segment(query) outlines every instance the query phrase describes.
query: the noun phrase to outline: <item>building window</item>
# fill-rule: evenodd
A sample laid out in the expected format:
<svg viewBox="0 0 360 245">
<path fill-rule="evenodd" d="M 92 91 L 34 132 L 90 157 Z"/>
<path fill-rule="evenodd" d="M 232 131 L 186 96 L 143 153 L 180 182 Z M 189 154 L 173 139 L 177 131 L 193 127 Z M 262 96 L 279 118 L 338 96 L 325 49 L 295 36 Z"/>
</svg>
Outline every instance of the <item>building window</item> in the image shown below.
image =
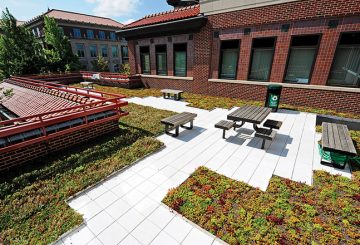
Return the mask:
<svg viewBox="0 0 360 245">
<path fill-rule="evenodd" d="M 339 44 L 336 51 L 334 62 L 332 66 L 329 78 L 328 84 L 337 86 L 360 87 L 360 32 L 355 33 L 344 33 L 341 35 Z"/>
<path fill-rule="evenodd" d="M 102 57 L 108 57 L 108 46 L 106 45 L 101 45 L 101 53 Z"/>
<path fill-rule="evenodd" d="M 32 32 L 34 36 L 37 36 L 36 31 L 35 29 L 32 29 Z"/>
<path fill-rule="evenodd" d="M 39 27 L 36 28 L 37 32 L 37 36 L 40 37 L 41 35 L 41 33 Z"/>
<path fill-rule="evenodd" d="M 167 75 L 167 49 L 166 45 L 159 45 L 155 47 L 156 53 L 156 69 L 157 75 Z"/>
<path fill-rule="evenodd" d="M 273 59 L 274 54 L 275 42 L 275 38 L 258 38 L 253 40 L 251 59 L 251 65 L 249 73 L 249 80 L 268 81 L 270 76 Z"/>
<path fill-rule="evenodd" d="M 78 57 L 83 58 L 85 57 L 85 45 L 83 44 L 76 44 L 76 48 Z"/>
<path fill-rule="evenodd" d="M 110 32 L 110 39 L 114 41 L 116 40 L 116 36 L 115 32 Z"/>
<path fill-rule="evenodd" d="M 126 46 L 121 46 L 122 62 L 124 63 L 128 63 L 129 58 L 128 53 L 128 47 Z"/>
<path fill-rule="evenodd" d="M 315 62 L 318 44 L 320 39 L 318 35 L 309 35 L 307 36 L 294 36 L 292 39 L 289 55 L 285 79 L 286 82 L 298 83 L 305 84 L 309 83 L 311 76 L 312 70 Z"/>
<path fill-rule="evenodd" d="M 105 39 L 105 32 L 103 31 L 99 31 L 99 37 L 102 41 L 103 40 Z"/>
<path fill-rule="evenodd" d="M 80 29 L 77 28 L 73 28 L 73 36 L 76 38 L 81 38 L 81 33 Z"/>
<path fill-rule="evenodd" d="M 151 73 L 150 62 L 150 50 L 148 46 L 146 47 L 140 47 L 140 51 L 141 67 L 141 73 L 144 74 L 149 74 Z"/>
<path fill-rule="evenodd" d="M 90 56 L 94 58 L 95 57 L 97 57 L 97 46 L 95 45 L 91 45 L 90 48 Z"/>
<path fill-rule="evenodd" d="M 185 43 L 183 44 L 174 44 L 174 74 L 175 76 L 186 77 L 187 75 L 187 44 Z"/>
<path fill-rule="evenodd" d="M 87 38 L 90 39 L 94 39 L 94 31 L 92 30 L 87 30 Z"/>
<path fill-rule="evenodd" d="M 239 54 L 239 40 L 230 40 L 226 41 L 222 41 L 221 45 L 220 60 L 220 69 L 219 78 L 224 79 L 236 79 L 237 68 L 238 64 Z"/>
<path fill-rule="evenodd" d="M 118 46 L 114 45 L 112 47 L 112 57 L 116 58 L 117 57 L 119 56 L 118 51 Z"/>
<path fill-rule="evenodd" d="M 114 64 L 113 67 L 113 71 L 116 72 L 120 72 L 120 65 L 118 64 Z"/>
</svg>

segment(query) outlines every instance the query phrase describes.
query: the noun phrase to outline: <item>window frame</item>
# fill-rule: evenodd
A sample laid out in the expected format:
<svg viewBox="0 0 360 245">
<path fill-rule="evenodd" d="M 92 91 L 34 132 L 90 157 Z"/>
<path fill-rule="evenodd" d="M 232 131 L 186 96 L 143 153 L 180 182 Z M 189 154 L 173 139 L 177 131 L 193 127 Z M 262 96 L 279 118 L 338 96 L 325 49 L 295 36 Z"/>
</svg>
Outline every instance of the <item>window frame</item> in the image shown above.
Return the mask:
<svg viewBox="0 0 360 245">
<path fill-rule="evenodd" d="M 276 48 L 277 42 L 277 36 L 271 36 L 267 37 L 256 37 L 252 38 L 251 48 L 250 61 L 249 65 L 248 70 L 247 80 L 250 81 L 256 81 L 265 82 L 269 82 L 272 74 L 272 68 L 274 60 Z M 251 70 L 252 66 L 254 50 L 254 43 L 255 39 L 269 39 L 272 38 L 274 39 L 274 44 L 273 49 L 272 47 L 273 52 L 271 60 L 271 65 L 269 74 L 267 79 L 266 80 L 262 80 L 250 79 Z"/>
<path fill-rule="evenodd" d="M 104 58 L 108 58 L 109 56 L 109 51 L 108 53 L 109 49 L 109 48 L 107 44 L 102 44 L 100 45 L 101 49 L 100 47 L 101 52 L 101 56 Z M 106 56 L 103 55 L 103 49 L 105 46 L 107 51 L 106 52 Z"/>
<path fill-rule="evenodd" d="M 127 55 L 128 53 L 128 46 L 126 45 L 120 45 L 121 56 L 122 62 L 123 63 L 129 62 L 129 55 L 125 56 L 124 57 L 123 48 L 126 47 L 127 49 Z"/>
<path fill-rule="evenodd" d="M 146 45 L 144 46 L 140 46 L 139 48 L 140 60 L 140 64 L 141 74 L 150 75 L 151 73 L 151 53 L 150 46 L 146 46 Z M 145 53 L 149 55 L 149 71 L 148 73 L 144 73 L 143 60 L 141 49 L 142 48 L 148 48 L 149 52 L 148 50 L 148 53 Z"/>
<path fill-rule="evenodd" d="M 114 58 L 119 58 L 119 50 L 118 45 L 111 45 L 111 57 Z M 116 56 L 114 56 L 113 48 L 115 47 L 116 49 Z"/>
<path fill-rule="evenodd" d="M 168 52 L 167 45 L 168 44 L 157 44 L 159 45 L 155 45 L 155 53 L 156 69 L 156 75 L 161 76 L 168 76 L 168 57 L 167 50 Z M 165 53 L 166 57 L 165 67 L 166 73 L 164 74 L 159 74 L 158 69 L 158 55 L 157 57 L 158 52 L 156 51 L 157 47 L 165 47 L 166 49 Z"/>
<path fill-rule="evenodd" d="M 340 46 L 341 39 L 343 35 L 344 34 L 355 33 L 359 33 L 360 35 L 360 31 L 344 31 L 340 33 L 337 43 L 335 53 L 333 57 L 333 58 L 329 73 L 328 74 L 326 82 L 326 86 L 340 87 L 347 88 L 360 88 L 360 78 L 358 78 L 358 82 L 357 86 L 347 86 L 335 85 L 329 84 L 329 81 L 332 69 L 335 64 L 335 60 L 338 50 L 338 49 Z"/>
<path fill-rule="evenodd" d="M 105 40 L 106 39 L 106 35 L 105 31 L 100 31 L 99 30 L 98 35 L 99 40 Z M 103 38 L 102 35 L 99 34 L 103 34 Z"/>
<path fill-rule="evenodd" d="M 86 51 L 85 44 L 83 43 L 77 43 L 75 44 L 76 48 L 76 53 L 79 58 L 86 58 L 86 54 L 85 49 Z M 82 45 L 83 49 L 82 49 L 84 56 L 79 56 L 79 52 L 78 45 Z"/>
<path fill-rule="evenodd" d="M 95 30 L 87 29 L 86 31 L 86 35 L 88 39 L 94 39 L 95 38 L 94 31 Z M 89 33 L 92 33 L 92 36 L 90 37 Z"/>
<path fill-rule="evenodd" d="M 241 39 L 229 39 L 225 40 L 220 40 L 220 55 L 218 67 L 218 79 L 229 80 L 236 80 L 238 75 L 238 68 L 240 56 L 241 43 Z M 238 41 L 237 56 L 236 67 L 235 74 L 235 78 L 225 78 L 221 77 L 223 53 L 223 49 L 222 48 L 223 42 L 227 42 L 228 41 Z"/>
<path fill-rule="evenodd" d="M 90 57 L 91 58 L 97 58 L 98 56 L 98 48 L 96 44 L 91 44 L 93 45 L 89 45 Z M 96 52 L 96 56 L 92 56 L 91 51 L 91 47 L 95 47 L 95 52 L 96 50 L 95 54 Z"/>
<path fill-rule="evenodd" d="M 186 47 L 185 54 L 186 52 L 185 65 L 185 77 L 187 77 L 188 71 L 188 66 L 187 68 L 188 63 L 187 58 L 188 60 L 188 43 L 186 42 L 184 43 L 174 43 L 173 46 L 173 75 L 176 77 L 183 77 L 181 76 L 177 76 L 175 72 L 176 68 L 175 70 L 175 45 L 185 45 Z"/>
<path fill-rule="evenodd" d="M 81 38 L 81 29 L 79 28 L 73 28 L 73 37 L 76 38 Z M 76 35 L 77 32 L 74 30 L 78 30 L 79 32 L 79 36 Z"/>
<path fill-rule="evenodd" d="M 290 44 L 289 46 L 287 54 L 287 59 L 285 68 L 282 81 L 284 83 L 292 84 L 309 85 L 311 84 L 313 72 L 317 61 L 319 49 L 321 44 L 322 38 L 322 33 L 312 33 L 308 34 L 292 35 L 291 36 Z M 307 36 L 318 36 L 318 42 L 316 46 L 315 52 L 315 56 L 313 62 L 312 67 L 310 71 L 309 78 L 309 82 L 307 83 L 302 83 L 290 82 L 285 80 L 290 59 L 290 54 L 294 37 L 300 37 Z"/>
</svg>

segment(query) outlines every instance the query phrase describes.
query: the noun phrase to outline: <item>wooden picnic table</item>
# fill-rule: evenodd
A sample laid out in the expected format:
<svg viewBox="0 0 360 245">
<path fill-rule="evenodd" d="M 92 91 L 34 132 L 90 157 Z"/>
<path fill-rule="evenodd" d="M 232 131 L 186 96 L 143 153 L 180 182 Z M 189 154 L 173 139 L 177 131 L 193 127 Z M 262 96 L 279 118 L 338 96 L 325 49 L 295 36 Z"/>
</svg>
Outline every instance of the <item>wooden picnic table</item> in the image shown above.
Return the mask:
<svg viewBox="0 0 360 245">
<path fill-rule="evenodd" d="M 347 126 L 342 124 L 329 123 L 323 122 L 322 127 L 322 147 L 324 151 L 329 151 L 338 153 L 350 156 L 356 156 L 357 154 L 355 147 L 352 140 Z"/>
<path fill-rule="evenodd" d="M 240 124 L 236 123 L 234 127 L 237 128 L 242 127 L 245 123 L 245 122 L 254 124 L 253 125 L 253 127 L 256 132 L 259 130 L 257 125 L 261 124 L 271 112 L 272 110 L 271 108 L 254 106 L 242 106 L 227 116 L 227 119 L 236 122 L 240 122 Z"/>
</svg>

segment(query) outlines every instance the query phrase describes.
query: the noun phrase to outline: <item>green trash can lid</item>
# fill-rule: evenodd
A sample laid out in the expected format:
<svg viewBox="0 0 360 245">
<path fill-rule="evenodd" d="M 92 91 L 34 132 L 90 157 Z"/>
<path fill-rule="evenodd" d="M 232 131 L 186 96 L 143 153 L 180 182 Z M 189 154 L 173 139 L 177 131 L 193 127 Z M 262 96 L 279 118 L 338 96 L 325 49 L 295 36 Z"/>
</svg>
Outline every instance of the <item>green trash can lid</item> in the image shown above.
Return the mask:
<svg viewBox="0 0 360 245">
<path fill-rule="evenodd" d="M 267 85 L 268 89 L 272 89 L 276 90 L 277 89 L 281 89 L 282 87 L 282 85 Z"/>
</svg>

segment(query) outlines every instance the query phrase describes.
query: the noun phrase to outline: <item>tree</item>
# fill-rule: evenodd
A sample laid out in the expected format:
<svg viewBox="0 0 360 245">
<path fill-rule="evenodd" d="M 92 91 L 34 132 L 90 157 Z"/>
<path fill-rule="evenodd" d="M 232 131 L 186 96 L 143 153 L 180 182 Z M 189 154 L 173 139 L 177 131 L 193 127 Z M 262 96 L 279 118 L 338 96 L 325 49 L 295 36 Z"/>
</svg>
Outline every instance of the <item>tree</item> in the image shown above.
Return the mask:
<svg viewBox="0 0 360 245">
<path fill-rule="evenodd" d="M 99 72 L 108 72 L 109 70 L 109 62 L 100 55 L 99 55 L 97 60 L 92 61 L 91 63 L 93 67 L 93 70 Z"/>
<path fill-rule="evenodd" d="M 47 66 L 50 71 L 63 71 L 78 70 L 80 67 L 78 56 L 73 54 L 70 42 L 68 38 L 64 35 L 63 31 L 57 24 L 55 19 L 51 17 L 44 16 L 44 22 L 45 44 L 45 48 L 44 50 L 47 62 Z"/>
<path fill-rule="evenodd" d="M 32 74 L 37 73 L 40 71 L 44 61 L 43 51 L 40 44 L 29 30 L 22 26 L 17 26 L 15 17 L 11 15 L 8 9 L 2 12 L 2 18 L 0 24 L 0 28 L 2 32 L 0 36 L 0 78 L 6 78 L 12 75 Z"/>
</svg>

